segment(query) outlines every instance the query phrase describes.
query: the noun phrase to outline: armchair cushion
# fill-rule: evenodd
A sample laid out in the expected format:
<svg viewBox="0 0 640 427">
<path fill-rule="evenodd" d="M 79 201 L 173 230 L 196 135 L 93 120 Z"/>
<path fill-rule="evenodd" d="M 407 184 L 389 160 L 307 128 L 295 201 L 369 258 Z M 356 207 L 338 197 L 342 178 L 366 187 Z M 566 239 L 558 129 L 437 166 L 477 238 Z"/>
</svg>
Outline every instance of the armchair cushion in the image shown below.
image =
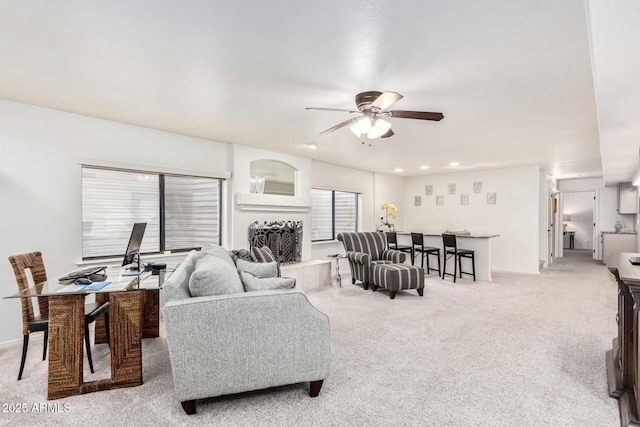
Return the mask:
<svg viewBox="0 0 640 427">
<path fill-rule="evenodd" d="M 404 263 L 406 259 L 407 254 L 398 250 L 388 249 L 389 250 L 384 250 L 382 253 L 382 259 L 390 261 L 394 263 Z"/>
<path fill-rule="evenodd" d="M 195 270 L 189 279 L 189 288 L 190 294 L 194 297 L 236 293 L 245 291 L 243 285 L 239 277 L 236 269 L 223 259 L 203 253 L 201 257 L 197 260 Z"/>
<path fill-rule="evenodd" d="M 243 271 L 240 272 L 245 291 L 249 292 L 258 291 L 262 291 L 280 289 L 290 289 L 295 287 L 295 278 L 289 277 L 267 277 L 263 278 L 257 277 L 250 273 Z"/>
<path fill-rule="evenodd" d="M 238 259 L 236 264 L 238 272 L 242 273 L 243 272 L 249 273 L 259 278 L 273 278 L 278 277 L 278 267 L 276 261 L 270 262 L 249 262 L 242 259 Z"/>
</svg>

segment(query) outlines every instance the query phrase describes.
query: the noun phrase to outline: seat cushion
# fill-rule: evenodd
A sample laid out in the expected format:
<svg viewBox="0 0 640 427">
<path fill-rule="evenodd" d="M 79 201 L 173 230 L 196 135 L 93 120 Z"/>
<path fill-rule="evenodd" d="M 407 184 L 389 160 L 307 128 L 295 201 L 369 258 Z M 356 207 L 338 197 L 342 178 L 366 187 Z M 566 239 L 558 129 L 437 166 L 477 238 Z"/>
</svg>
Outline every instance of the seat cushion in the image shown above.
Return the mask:
<svg viewBox="0 0 640 427">
<path fill-rule="evenodd" d="M 416 266 L 403 264 L 374 264 L 373 269 L 372 280 L 374 285 L 380 287 L 387 289 L 391 291 L 396 291 L 406 289 L 420 289 L 424 288 L 424 269 Z"/>
</svg>

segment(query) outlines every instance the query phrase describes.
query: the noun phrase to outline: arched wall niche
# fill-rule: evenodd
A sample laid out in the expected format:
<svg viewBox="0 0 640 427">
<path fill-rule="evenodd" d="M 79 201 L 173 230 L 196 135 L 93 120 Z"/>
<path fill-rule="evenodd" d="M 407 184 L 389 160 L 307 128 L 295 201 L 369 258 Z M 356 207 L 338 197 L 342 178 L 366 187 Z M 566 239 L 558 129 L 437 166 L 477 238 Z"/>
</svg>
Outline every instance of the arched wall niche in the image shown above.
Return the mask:
<svg viewBox="0 0 640 427">
<path fill-rule="evenodd" d="M 292 166 L 284 162 L 270 159 L 258 159 L 250 162 L 250 193 L 278 195 L 283 196 L 295 196 L 296 192 L 297 176 L 298 170 Z"/>
</svg>

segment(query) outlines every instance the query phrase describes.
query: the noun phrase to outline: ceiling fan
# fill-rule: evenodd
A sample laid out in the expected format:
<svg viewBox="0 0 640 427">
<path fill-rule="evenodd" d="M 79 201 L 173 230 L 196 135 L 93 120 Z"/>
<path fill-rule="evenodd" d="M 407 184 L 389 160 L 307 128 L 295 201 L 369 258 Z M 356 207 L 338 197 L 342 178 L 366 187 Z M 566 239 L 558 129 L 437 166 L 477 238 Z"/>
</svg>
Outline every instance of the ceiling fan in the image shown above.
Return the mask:
<svg viewBox="0 0 640 427">
<path fill-rule="evenodd" d="M 356 95 L 355 99 L 357 110 L 310 107 L 305 108 L 309 110 L 340 111 L 360 114 L 357 116 L 344 121 L 320 133 L 322 135 L 336 130 L 351 124 L 350 130 L 359 137 L 364 135 L 370 139 L 391 137 L 395 134 L 391 129 L 391 123 L 383 119 L 383 117 L 402 118 L 437 121 L 443 120 L 444 116 L 441 112 L 428 112 L 401 110 L 386 110 L 398 101 L 404 96 L 395 92 L 390 92 L 368 91 Z"/>
</svg>

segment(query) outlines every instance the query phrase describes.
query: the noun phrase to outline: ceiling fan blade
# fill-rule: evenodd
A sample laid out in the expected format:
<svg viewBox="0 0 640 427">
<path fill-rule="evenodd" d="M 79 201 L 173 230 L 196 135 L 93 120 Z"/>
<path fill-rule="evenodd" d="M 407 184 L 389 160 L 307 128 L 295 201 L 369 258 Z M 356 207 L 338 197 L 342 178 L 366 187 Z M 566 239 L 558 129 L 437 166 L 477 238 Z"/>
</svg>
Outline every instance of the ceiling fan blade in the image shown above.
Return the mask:
<svg viewBox="0 0 640 427">
<path fill-rule="evenodd" d="M 359 119 L 361 117 L 355 117 L 350 119 L 349 119 L 321 132 L 320 135 L 324 134 L 329 133 L 336 130 L 346 126 L 355 121 Z"/>
<path fill-rule="evenodd" d="M 371 106 L 378 109 L 382 111 L 385 110 L 393 104 L 403 98 L 403 95 L 395 92 L 384 92 L 372 102 Z"/>
<path fill-rule="evenodd" d="M 393 130 L 389 129 L 385 134 L 381 135 L 381 138 L 387 138 L 393 136 L 394 134 Z"/>
<path fill-rule="evenodd" d="M 307 107 L 304 109 L 308 110 L 312 110 L 331 111 L 336 111 L 354 113 L 359 113 L 359 111 L 357 111 L 349 109 L 326 108 L 320 107 Z"/>
<path fill-rule="evenodd" d="M 388 111 L 390 117 L 399 118 L 417 119 L 424 120 L 439 121 L 443 119 L 444 115 L 439 112 L 422 112 L 418 111 L 398 110 Z"/>
</svg>

